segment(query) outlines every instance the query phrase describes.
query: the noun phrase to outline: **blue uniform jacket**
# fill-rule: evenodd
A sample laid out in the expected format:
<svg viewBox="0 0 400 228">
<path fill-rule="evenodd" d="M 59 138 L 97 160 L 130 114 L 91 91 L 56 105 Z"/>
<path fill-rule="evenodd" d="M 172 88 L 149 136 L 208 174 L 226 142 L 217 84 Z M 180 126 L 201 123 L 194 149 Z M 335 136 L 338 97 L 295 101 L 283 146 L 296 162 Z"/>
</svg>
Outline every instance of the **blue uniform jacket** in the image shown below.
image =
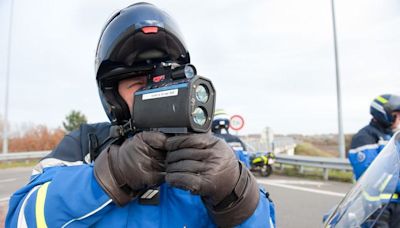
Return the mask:
<svg viewBox="0 0 400 228">
<path fill-rule="evenodd" d="M 392 132 L 382 127 L 376 122 L 373 120 L 371 120 L 370 124 L 361 129 L 358 133 L 353 136 L 351 144 L 351 148 L 349 151 L 348 158 L 353 168 L 353 170 L 356 180 L 358 180 L 388 142 L 392 136 Z M 397 186 L 396 192 L 400 192 L 400 182 Z"/>
<path fill-rule="evenodd" d="M 216 227 L 202 202 L 200 197 L 187 191 L 169 186 L 165 183 L 160 186 L 160 200 L 158 205 L 144 205 L 135 200 L 123 207 L 117 207 L 96 181 L 93 171 L 93 166 L 88 155 L 88 146 L 87 134 L 91 132 L 96 134 L 101 142 L 107 137 L 110 125 L 106 123 L 93 125 L 84 125 L 81 129 L 66 136 L 55 150 L 35 167 L 30 182 L 12 195 L 9 204 L 9 209 L 6 219 L 6 227 L 146 227 Z M 275 227 L 274 207 L 264 190 L 260 189 L 260 199 L 257 207 L 252 216 L 238 227 Z"/>
</svg>

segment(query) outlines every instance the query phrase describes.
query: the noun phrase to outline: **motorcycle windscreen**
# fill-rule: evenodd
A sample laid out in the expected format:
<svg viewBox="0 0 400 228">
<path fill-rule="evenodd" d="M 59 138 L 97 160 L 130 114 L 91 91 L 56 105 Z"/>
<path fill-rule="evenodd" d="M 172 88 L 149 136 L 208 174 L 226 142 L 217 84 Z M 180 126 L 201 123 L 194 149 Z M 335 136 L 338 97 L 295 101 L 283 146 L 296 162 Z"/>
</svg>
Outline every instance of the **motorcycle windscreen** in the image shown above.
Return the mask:
<svg viewBox="0 0 400 228">
<path fill-rule="evenodd" d="M 387 203 L 388 203 L 396 189 L 399 180 L 400 162 L 399 154 L 400 152 L 400 132 L 397 132 L 375 159 L 356 184 L 346 195 L 326 221 L 324 227 L 359 227 L 377 210 Z"/>
</svg>

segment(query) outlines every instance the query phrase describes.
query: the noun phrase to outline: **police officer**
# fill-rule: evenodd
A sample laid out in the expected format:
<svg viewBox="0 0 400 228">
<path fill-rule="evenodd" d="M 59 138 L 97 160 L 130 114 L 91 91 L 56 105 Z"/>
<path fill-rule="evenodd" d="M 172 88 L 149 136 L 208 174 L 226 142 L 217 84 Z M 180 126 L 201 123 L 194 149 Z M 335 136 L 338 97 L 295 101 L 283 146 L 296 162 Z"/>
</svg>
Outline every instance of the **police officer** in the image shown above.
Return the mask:
<svg viewBox="0 0 400 228">
<path fill-rule="evenodd" d="M 176 25 L 170 16 L 153 5 L 146 3 L 136 3 L 114 14 L 106 24 L 101 34 L 96 54 L 96 78 L 102 103 L 111 123 L 103 123 L 82 125 L 80 129 L 65 136 L 56 149 L 36 166 L 30 182 L 11 196 L 6 223 L 6 227 L 93 227 L 230 227 L 234 226 L 253 227 L 273 227 L 275 223 L 274 218 L 274 209 L 265 192 L 258 187 L 255 179 L 242 163 L 236 160 L 232 151 L 224 141 L 209 134 L 191 134 L 168 137 L 162 133 L 146 131 L 136 134 L 119 144 L 98 143 L 106 142 L 113 126 L 124 124 L 130 119 L 134 101 L 133 94 L 147 84 L 142 69 L 150 64 L 165 62 L 185 64 L 190 62 L 189 55 Z"/>
<path fill-rule="evenodd" d="M 352 166 L 355 177 L 358 180 L 373 161 L 389 140 L 395 131 L 397 131 L 400 126 L 400 97 L 392 94 L 384 94 L 374 99 L 370 106 L 370 114 L 372 115 L 372 119 L 368 125 L 361 129 L 358 133 L 353 136 L 349 153 L 349 159 Z M 377 227 L 400 227 L 400 212 L 398 195 L 397 193 L 393 195 L 392 200 L 383 212 L 376 224 Z M 370 224 L 382 212 L 378 210 L 369 220 Z M 400 188 L 398 186 L 397 192 L 400 192 Z M 381 199 L 384 200 L 388 200 L 391 196 L 387 196 L 388 199 Z M 381 197 L 386 197 L 382 195 Z"/>
<path fill-rule="evenodd" d="M 214 135 L 225 140 L 231 148 L 235 151 L 236 155 L 237 158 L 245 164 L 247 168 L 250 168 L 250 162 L 249 157 L 247 153 L 247 148 L 245 143 L 238 137 L 234 135 L 230 134 L 229 129 L 230 123 L 230 119 L 228 114 L 222 109 L 217 109 L 214 114 L 214 116 L 212 124 L 212 131 Z"/>
</svg>

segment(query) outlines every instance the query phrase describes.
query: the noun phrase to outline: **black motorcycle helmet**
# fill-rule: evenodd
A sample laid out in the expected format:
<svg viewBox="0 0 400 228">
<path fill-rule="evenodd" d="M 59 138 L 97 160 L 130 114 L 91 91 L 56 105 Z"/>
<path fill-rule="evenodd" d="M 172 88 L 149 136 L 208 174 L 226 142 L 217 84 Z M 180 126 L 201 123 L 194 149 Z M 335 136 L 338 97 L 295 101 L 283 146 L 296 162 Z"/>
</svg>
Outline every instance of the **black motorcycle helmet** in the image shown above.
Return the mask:
<svg viewBox="0 0 400 228">
<path fill-rule="evenodd" d="M 379 96 L 373 100 L 370 106 L 370 112 L 374 119 L 385 128 L 389 128 L 394 122 L 395 121 L 395 117 L 393 116 L 393 112 L 396 111 L 400 111 L 400 96 L 398 96 L 391 94 L 386 94 Z"/>
<path fill-rule="evenodd" d="M 190 57 L 177 26 L 173 20 L 169 15 L 152 4 L 142 2 L 134 4 L 123 9 L 114 14 L 108 21 L 102 31 L 98 44 L 96 53 L 95 66 L 96 78 L 99 90 L 99 95 L 106 113 L 112 124 L 124 124 L 131 118 L 128 106 L 118 92 L 118 83 L 122 80 L 131 77 L 144 75 L 156 64 L 162 62 L 171 62 L 181 64 L 190 63 Z"/>
</svg>

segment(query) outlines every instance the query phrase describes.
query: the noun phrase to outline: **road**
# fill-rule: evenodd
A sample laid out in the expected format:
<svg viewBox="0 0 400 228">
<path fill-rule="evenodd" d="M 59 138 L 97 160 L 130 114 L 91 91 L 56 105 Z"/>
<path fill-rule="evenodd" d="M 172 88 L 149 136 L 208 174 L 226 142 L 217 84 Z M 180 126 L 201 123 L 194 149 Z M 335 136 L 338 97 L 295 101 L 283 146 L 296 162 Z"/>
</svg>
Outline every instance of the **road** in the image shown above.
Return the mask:
<svg viewBox="0 0 400 228">
<path fill-rule="evenodd" d="M 340 201 L 346 192 L 351 188 L 352 184 L 346 183 L 327 181 L 316 181 L 283 176 L 274 175 L 267 178 L 257 177 L 258 182 L 265 187 L 276 205 L 276 213 L 277 227 L 290 228 L 298 227 L 302 228 L 315 227 L 321 227 L 323 214 L 327 212 Z M 11 193 L 27 183 L 32 168 L 15 168 L 13 169 L 4 169 L 0 170 L 0 218 L 1 216 L 1 208 L 6 206 L 7 200 Z"/>
<path fill-rule="evenodd" d="M 345 183 L 328 181 L 314 181 L 303 179 L 281 176 L 273 176 L 268 178 L 257 178 L 259 183 L 263 185 L 269 193 L 276 206 L 276 219 L 277 227 L 291 228 L 298 227 L 302 227 L 306 228 L 313 227 L 322 227 L 322 216 L 326 213 L 333 207 L 338 204 L 345 194 L 353 185 L 349 183 Z"/>
<path fill-rule="evenodd" d="M 9 198 L 10 194 L 15 191 L 22 186 L 26 184 L 29 180 L 29 178 L 32 168 L 28 168 L 24 167 L 24 168 L 2 169 L 0 169 L 0 202 L 2 202 Z"/>
</svg>

